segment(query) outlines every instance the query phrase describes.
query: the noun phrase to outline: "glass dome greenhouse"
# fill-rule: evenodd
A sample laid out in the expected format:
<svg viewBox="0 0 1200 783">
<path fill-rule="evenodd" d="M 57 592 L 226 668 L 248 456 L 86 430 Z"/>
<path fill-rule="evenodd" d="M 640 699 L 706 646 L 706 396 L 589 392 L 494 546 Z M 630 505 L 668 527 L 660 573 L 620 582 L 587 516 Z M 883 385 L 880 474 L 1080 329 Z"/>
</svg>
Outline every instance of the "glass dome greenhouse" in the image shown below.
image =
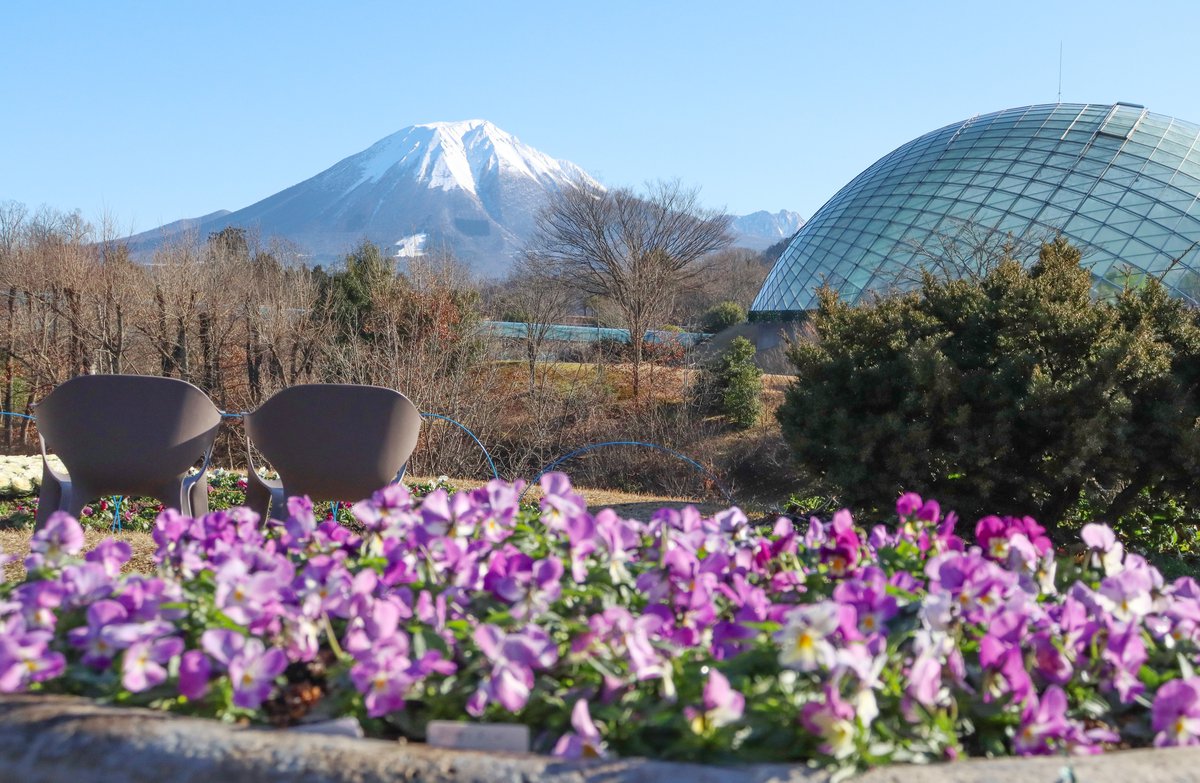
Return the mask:
<svg viewBox="0 0 1200 783">
<path fill-rule="evenodd" d="M 965 233 L 1038 242 L 1059 233 L 1083 250 L 1083 264 L 1091 271 L 1099 295 L 1145 275 L 1159 278 L 1173 294 L 1200 303 L 1200 126 L 1149 112 L 1139 105 L 1049 104 L 1011 109 L 968 119 L 921 136 L 883 157 L 844 187 L 806 222 L 773 268 L 752 305 L 751 317 L 760 320 L 797 315 L 816 307 L 816 288 L 827 284 L 849 302 L 910 285 L 946 243 Z"/>
</svg>

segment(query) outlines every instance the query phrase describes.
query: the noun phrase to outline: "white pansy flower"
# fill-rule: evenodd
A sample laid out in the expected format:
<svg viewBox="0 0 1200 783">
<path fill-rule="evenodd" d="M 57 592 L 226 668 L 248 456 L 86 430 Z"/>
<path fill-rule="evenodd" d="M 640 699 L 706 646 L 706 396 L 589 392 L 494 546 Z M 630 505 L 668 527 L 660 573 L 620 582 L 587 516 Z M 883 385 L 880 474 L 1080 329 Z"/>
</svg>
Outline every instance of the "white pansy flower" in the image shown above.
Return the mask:
<svg viewBox="0 0 1200 783">
<path fill-rule="evenodd" d="M 775 635 L 781 646 L 779 659 L 782 666 L 806 672 L 832 666 L 835 661 L 836 650 L 827 638 L 838 628 L 838 606 L 829 600 L 818 604 L 796 608 L 787 614 L 785 627 Z"/>
</svg>

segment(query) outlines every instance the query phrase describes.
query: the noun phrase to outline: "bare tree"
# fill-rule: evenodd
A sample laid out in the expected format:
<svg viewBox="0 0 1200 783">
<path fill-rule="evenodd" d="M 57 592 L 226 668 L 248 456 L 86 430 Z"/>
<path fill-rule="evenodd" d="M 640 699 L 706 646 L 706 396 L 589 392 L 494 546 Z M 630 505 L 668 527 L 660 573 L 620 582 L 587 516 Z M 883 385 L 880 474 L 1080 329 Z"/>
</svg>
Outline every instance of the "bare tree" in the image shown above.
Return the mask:
<svg viewBox="0 0 1200 783">
<path fill-rule="evenodd" d="M 744 311 L 749 309 L 772 266 L 762 253 L 742 247 L 731 247 L 709 255 L 701 262 L 693 284 L 685 287 L 679 298 L 674 323 L 695 327 L 701 326 L 705 312 L 719 303 L 730 301 L 737 303 Z"/>
<path fill-rule="evenodd" d="M 7 283 L 0 292 L 2 297 L 4 330 L 2 351 L 3 363 L 3 390 L 0 394 L 0 410 L 13 411 L 16 374 L 15 355 L 17 330 L 16 323 L 18 299 L 18 263 L 17 259 L 18 243 L 25 228 L 27 209 L 23 204 L 13 201 L 0 202 L 0 279 Z M 6 452 L 12 452 L 14 420 L 8 416 L 0 424 L 4 430 Z"/>
<path fill-rule="evenodd" d="M 538 387 L 538 364 L 552 327 L 560 323 L 569 312 L 574 299 L 573 287 L 561 279 L 536 256 L 526 255 L 518 261 L 509 280 L 508 302 L 514 316 L 525 325 L 524 347 L 529 369 L 529 391 L 532 396 Z"/>
<path fill-rule="evenodd" d="M 27 227 L 28 209 L 23 203 L 10 200 L 8 201 L 0 202 L 0 254 L 6 255 L 14 251 Z"/>
<path fill-rule="evenodd" d="M 534 236 L 527 249 L 528 255 L 585 294 L 607 298 L 617 306 L 630 333 L 633 365 L 633 398 L 640 396 L 640 376 L 645 330 L 661 324 L 663 316 L 671 311 L 675 292 L 695 274 L 698 259 L 729 244 L 729 216 L 700 206 L 697 190 L 683 187 L 678 181 L 652 183 L 642 195 L 627 189 L 605 190 L 581 181 L 562 191 L 537 218 Z"/>
<path fill-rule="evenodd" d="M 1052 240 L 1055 232 L 1047 229 L 1030 228 L 1019 236 L 969 220 L 950 219 L 943 228 L 922 242 L 906 242 L 913 254 L 913 263 L 899 267 L 893 280 L 884 281 L 894 287 L 909 287 L 919 284 L 926 274 L 945 280 L 961 278 L 978 281 L 1003 260 L 1035 257 L 1043 243 Z"/>
</svg>

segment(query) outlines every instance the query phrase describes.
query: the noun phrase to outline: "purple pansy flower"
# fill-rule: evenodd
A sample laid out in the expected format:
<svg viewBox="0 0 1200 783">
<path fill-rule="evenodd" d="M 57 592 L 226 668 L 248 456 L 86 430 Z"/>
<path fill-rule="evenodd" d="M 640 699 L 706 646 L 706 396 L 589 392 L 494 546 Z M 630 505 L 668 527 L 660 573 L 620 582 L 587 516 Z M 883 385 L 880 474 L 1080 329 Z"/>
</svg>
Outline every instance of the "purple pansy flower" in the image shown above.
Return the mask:
<svg viewBox="0 0 1200 783">
<path fill-rule="evenodd" d="M 166 637 L 150 641 L 148 640 L 134 642 L 126 649 L 122 661 L 122 686 L 132 692 L 140 692 L 159 685 L 168 678 L 167 666 L 171 660 L 183 653 L 184 643 L 179 637 Z"/>
<path fill-rule="evenodd" d="M 207 656 L 201 650 L 189 650 L 181 656 L 179 671 L 179 688 L 180 694 L 190 700 L 198 700 L 203 698 L 207 693 L 211 671 L 211 665 Z"/>
<path fill-rule="evenodd" d="M 557 650 L 546 632 L 536 626 L 529 626 L 522 632 L 506 633 L 491 624 L 481 626 L 475 631 L 474 639 L 492 667 L 488 678 L 468 701 L 467 712 L 478 717 L 489 702 L 497 702 L 508 712 L 517 712 L 525 706 L 534 685 L 534 669 L 546 669 L 557 661 Z"/>
<path fill-rule="evenodd" d="M 407 692 L 419 678 L 408 656 L 407 638 L 402 633 L 389 637 L 388 643 L 379 645 L 361 653 L 357 662 L 351 669 L 350 676 L 356 688 L 364 697 L 364 703 L 370 716 L 377 717 L 402 709 Z"/>
<path fill-rule="evenodd" d="M 26 568 L 32 571 L 43 567 L 56 568 L 81 551 L 85 543 L 83 527 L 74 518 L 64 512 L 55 511 L 41 528 L 35 531 L 31 539 L 30 546 L 31 555 L 26 559 Z"/>
<path fill-rule="evenodd" d="M 563 735 L 556 744 L 552 752 L 554 756 L 570 759 L 591 758 L 603 758 L 606 754 L 600 733 L 591 717 L 588 702 L 579 698 L 572 709 L 571 724 L 574 731 Z"/>
<path fill-rule="evenodd" d="M 1071 730 L 1071 726 L 1066 716 L 1067 698 L 1063 690 L 1058 685 L 1052 685 L 1039 697 L 1032 697 L 1027 703 L 1022 713 L 1021 724 L 1014 739 L 1014 748 L 1019 755 L 1040 755 L 1054 752 L 1056 741 L 1065 740 Z"/>
<path fill-rule="evenodd" d="M 1195 745 L 1200 743 L 1200 677 L 1191 677 L 1166 683 L 1160 687 L 1155 697 L 1152 708 L 1152 727 L 1156 733 L 1154 741 L 1155 746 Z"/>
<path fill-rule="evenodd" d="M 267 649 L 259 638 L 248 638 L 242 647 L 229 658 L 228 671 L 233 688 L 235 706 L 256 710 L 270 694 L 276 677 L 283 673 L 288 664 L 286 656 L 281 649 L 273 648 Z"/>
<path fill-rule="evenodd" d="M 50 631 L 36 630 L 10 630 L 0 634 L 0 693 L 23 692 L 30 684 L 49 680 L 59 676 L 64 671 L 66 662 L 63 655 L 50 649 L 50 643 L 53 637 Z"/>
</svg>

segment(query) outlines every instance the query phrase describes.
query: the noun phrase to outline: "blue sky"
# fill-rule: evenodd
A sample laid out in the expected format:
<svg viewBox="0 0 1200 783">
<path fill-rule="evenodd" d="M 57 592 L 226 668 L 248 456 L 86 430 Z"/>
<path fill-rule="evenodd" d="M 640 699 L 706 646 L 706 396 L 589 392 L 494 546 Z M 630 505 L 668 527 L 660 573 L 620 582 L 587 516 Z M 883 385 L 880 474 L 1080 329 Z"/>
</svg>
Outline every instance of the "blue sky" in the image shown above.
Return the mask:
<svg viewBox="0 0 1200 783">
<path fill-rule="evenodd" d="M 175 219 L 243 207 L 316 173 L 398 129 L 418 122 L 485 118 L 549 154 L 576 162 L 611 186 L 675 177 L 701 188 L 706 203 L 738 213 L 787 207 L 808 215 L 872 161 L 917 135 L 975 114 L 1057 99 L 1060 40 L 1064 50 L 1063 101 L 1140 103 L 1157 112 L 1200 123 L 1200 4 L 1193 2 L 843 2 L 628 2 L 624 0 L 535 2 L 37 2 L 6 0 L 0 49 L 0 199 L 81 211 L 94 221 L 106 211 L 122 230 L 142 231 Z"/>
</svg>

